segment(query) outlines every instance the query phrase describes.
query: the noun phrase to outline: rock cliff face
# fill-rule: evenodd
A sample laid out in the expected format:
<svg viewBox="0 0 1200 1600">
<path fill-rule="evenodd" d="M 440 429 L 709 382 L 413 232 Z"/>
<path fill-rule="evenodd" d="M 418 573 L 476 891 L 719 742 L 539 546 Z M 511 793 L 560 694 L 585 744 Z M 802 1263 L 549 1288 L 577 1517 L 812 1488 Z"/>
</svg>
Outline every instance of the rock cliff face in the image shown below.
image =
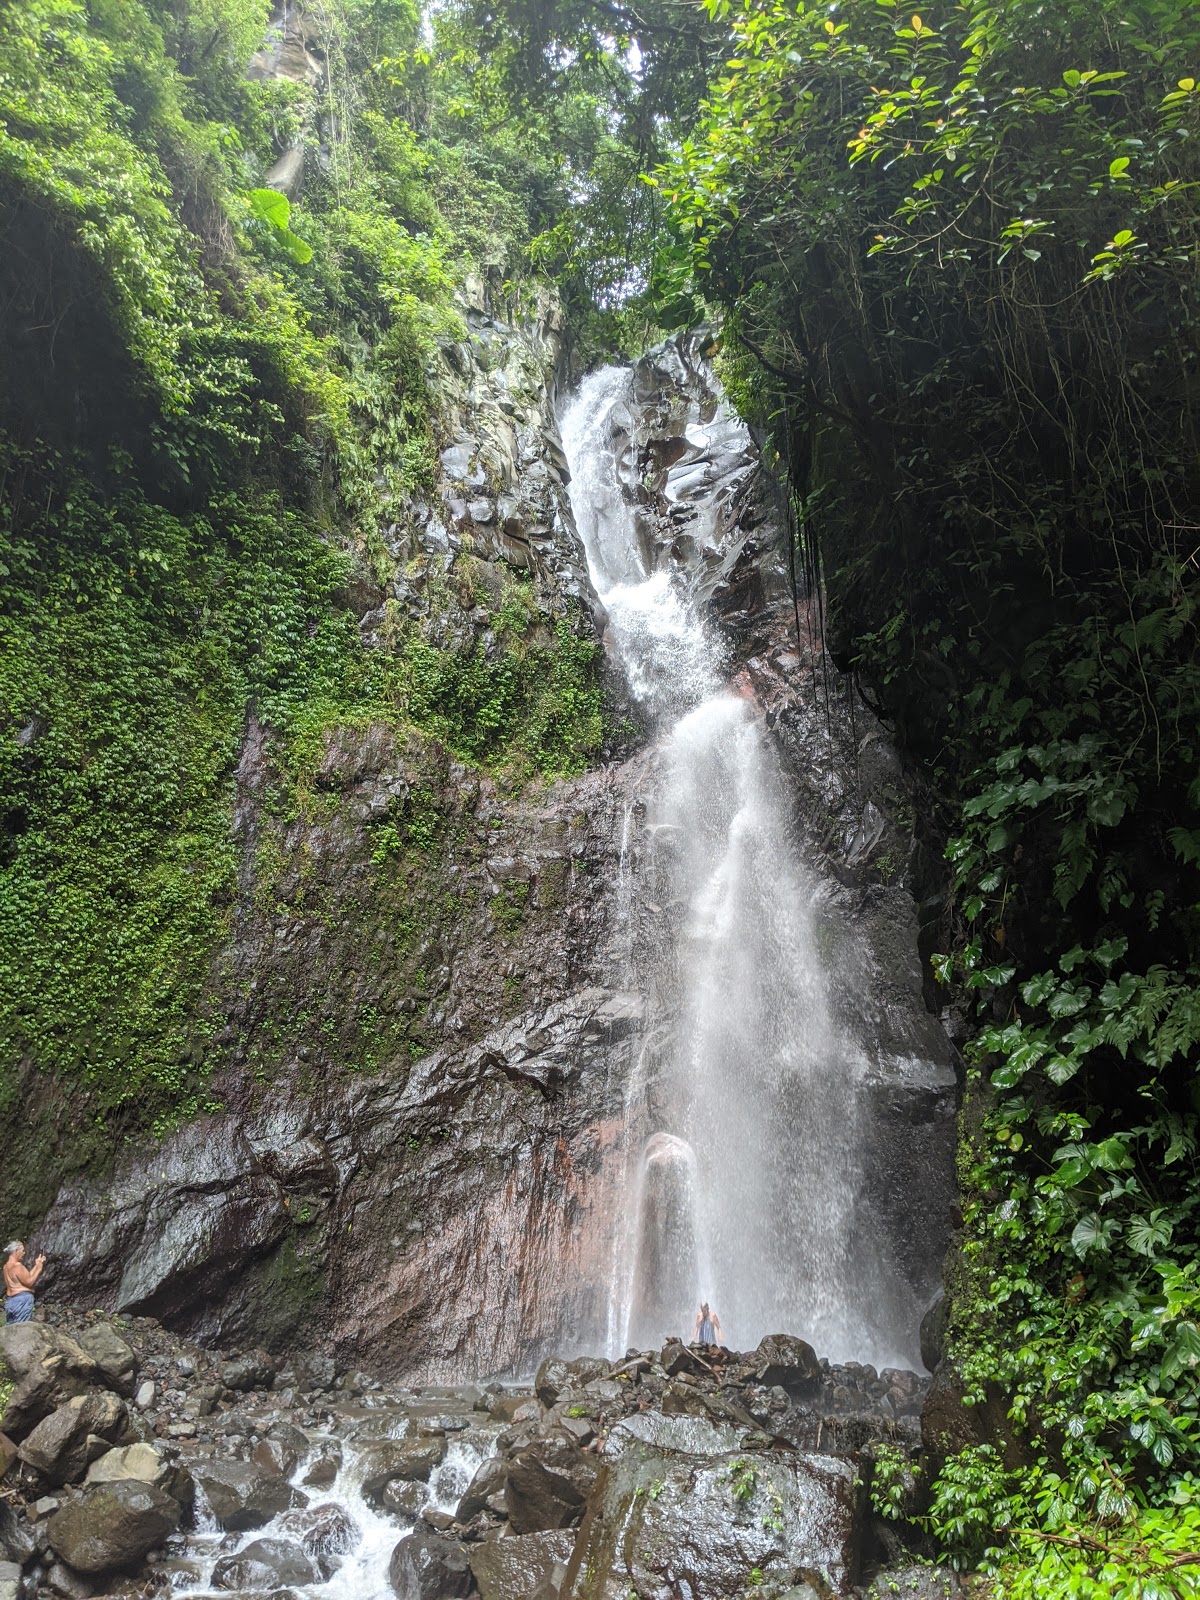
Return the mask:
<svg viewBox="0 0 1200 1600">
<path fill-rule="evenodd" d="M 242 868 L 232 936 L 214 975 L 225 1064 L 213 1091 L 224 1107 L 118 1163 L 110 1181 L 65 1186 L 35 1236 L 54 1264 L 49 1288 L 163 1320 L 205 1342 L 327 1343 L 345 1360 L 435 1381 L 531 1367 L 547 1349 L 593 1349 L 604 1328 L 614 1229 L 623 1207 L 622 1094 L 637 1048 L 655 1022 L 647 995 L 626 988 L 629 951 L 660 938 L 661 908 L 629 887 L 654 868 L 638 794 L 653 775 L 656 748 L 609 731 L 605 764 L 577 779 L 510 790 L 436 746 L 376 723 L 327 737 L 303 806 L 284 806 L 269 731 L 250 724 L 238 773 L 236 832 Z M 933 1297 L 948 1226 L 954 1076 L 949 1045 L 922 1001 L 910 804 L 885 733 L 816 669 L 804 609 L 800 649 L 769 487 L 742 439 L 699 456 L 686 438 L 688 418 L 714 404 L 699 347 L 684 340 L 642 361 L 623 470 L 650 548 L 701 569 L 712 612 L 728 639 L 730 672 L 773 730 L 792 782 L 795 827 L 823 880 L 822 927 L 858 930 L 855 979 L 838 1001 L 872 1059 L 869 1226 L 888 1232 L 916 1303 Z M 446 349 L 441 383 L 446 424 L 439 493 L 386 535 L 397 572 L 388 592 L 367 577 L 352 600 L 365 635 L 384 639 L 398 614 L 420 617 L 449 646 L 473 636 L 484 647 L 511 573 L 532 585 L 539 629 L 604 627 L 564 494 L 565 467 L 553 411 L 562 367 L 554 307 L 544 303 L 523 323 L 492 314 L 478 285 L 465 308 L 469 338 Z"/>
</svg>

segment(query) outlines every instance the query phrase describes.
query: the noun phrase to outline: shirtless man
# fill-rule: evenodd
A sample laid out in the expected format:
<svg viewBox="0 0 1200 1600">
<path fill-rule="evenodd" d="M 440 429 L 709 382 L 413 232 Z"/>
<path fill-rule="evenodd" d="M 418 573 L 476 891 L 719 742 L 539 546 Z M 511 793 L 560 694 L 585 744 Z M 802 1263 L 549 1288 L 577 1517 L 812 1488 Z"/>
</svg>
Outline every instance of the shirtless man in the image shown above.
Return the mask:
<svg viewBox="0 0 1200 1600">
<path fill-rule="evenodd" d="M 24 1266 L 25 1246 L 21 1241 L 13 1241 L 6 1246 L 3 1273 L 6 1299 L 4 1303 L 6 1323 L 27 1322 L 32 1320 L 34 1301 L 32 1290 L 43 1272 L 45 1261 L 44 1253 L 38 1256 L 32 1268 Z"/>
</svg>

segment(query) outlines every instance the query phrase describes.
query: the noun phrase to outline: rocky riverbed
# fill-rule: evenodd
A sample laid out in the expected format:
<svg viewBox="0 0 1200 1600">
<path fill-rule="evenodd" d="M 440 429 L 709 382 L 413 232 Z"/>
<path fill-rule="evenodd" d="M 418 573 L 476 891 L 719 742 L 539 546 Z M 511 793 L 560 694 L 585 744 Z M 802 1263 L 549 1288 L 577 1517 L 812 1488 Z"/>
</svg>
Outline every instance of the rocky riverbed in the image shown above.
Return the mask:
<svg viewBox="0 0 1200 1600">
<path fill-rule="evenodd" d="M 0 1600 L 85 1600 L 96 1595 L 253 1595 L 321 1600 L 430 1600 L 478 1594 L 482 1600 L 698 1600 L 758 1595 L 767 1600 L 825 1600 L 845 1596 L 944 1596 L 965 1592 L 951 1573 L 915 1564 L 899 1529 L 872 1509 L 871 1476 L 884 1470 L 905 1516 L 917 1511 L 922 1412 L 929 1380 L 905 1371 L 823 1362 L 802 1339 L 774 1335 L 748 1354 L 712 1353 L 676 1342 L 611 1363 L 597 1358 L 545 1359 L 529 1385 L 412 1389 L 387 1384 L 313 1352 L 284 1361 L 259 1351 L 226 1355 L 171 1336 L 154 1319 L 51 1312 L 52 1319 L 0 1331 L 6 1378 L 0 1494 Z"/>
</svg>

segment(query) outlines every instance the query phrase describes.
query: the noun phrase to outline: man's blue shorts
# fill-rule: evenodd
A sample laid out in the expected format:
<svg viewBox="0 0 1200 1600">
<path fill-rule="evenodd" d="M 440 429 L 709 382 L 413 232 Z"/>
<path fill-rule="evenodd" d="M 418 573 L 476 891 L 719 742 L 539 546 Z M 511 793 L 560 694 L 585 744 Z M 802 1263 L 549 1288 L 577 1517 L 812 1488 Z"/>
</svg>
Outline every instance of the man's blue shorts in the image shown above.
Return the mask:
<svg viewBox="0 0 1200 1600">
<path fill-rule="evenodd" d="M 34 1308 L 34 1297 L 31 1292 L 25 1291 L 13 1296 L 7 1297 L 4 1302 L 5 1316 L 5 1323 L 31 1322 Z"/>
</svg>

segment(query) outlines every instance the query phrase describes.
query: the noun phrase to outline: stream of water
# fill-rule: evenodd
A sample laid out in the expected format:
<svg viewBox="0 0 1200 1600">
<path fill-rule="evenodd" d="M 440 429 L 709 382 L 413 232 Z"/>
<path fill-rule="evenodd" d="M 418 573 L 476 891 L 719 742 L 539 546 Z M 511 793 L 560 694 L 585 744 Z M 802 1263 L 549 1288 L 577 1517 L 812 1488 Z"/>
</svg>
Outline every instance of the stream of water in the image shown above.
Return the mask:
<svg viewBox="0 0 1200 1600">
<path fill-rule="evenodd" d="M 626 1222 L 614 1245 L 607 1353 L 659 1344 L 667 1333 L 691 1337 L 697 1310 L 705 1300 L 720 1317 L 726 1344 L 746 1350 L 770 1332 L 798 1332 L 829 1357 L 888 1363 L 902 1359 L 897 1286 L 861 1218 L 863 1165 L 860 1127 L 864 1057 L 831 1018 L 830 990 L 839 980 L 821 955 L 820 879 L 798 856 L 780 765 L 753 705 L 726 687 L 724 651 L 699 614 L 688 567 L 649 540 L 621 461 L 633 416 L 628 369 L 608 368 L 587 378 L 561 420 L 574 514 L 632 693 L 658 738 L 656 774 L 644 796 L 644 833 L 636 875 L 624 850 L 621 914 L 649 913 L 658 919 L 633 978 L 652 1001 L 648 1035 L 625 1090 Z M 722 407 L 711 421 L 690 420 L 665 494 L 689 497 L 700 524 L 707 513 L 704 479 L 690 463 L 717 450 L 741 425 Z"/>
</svg>

